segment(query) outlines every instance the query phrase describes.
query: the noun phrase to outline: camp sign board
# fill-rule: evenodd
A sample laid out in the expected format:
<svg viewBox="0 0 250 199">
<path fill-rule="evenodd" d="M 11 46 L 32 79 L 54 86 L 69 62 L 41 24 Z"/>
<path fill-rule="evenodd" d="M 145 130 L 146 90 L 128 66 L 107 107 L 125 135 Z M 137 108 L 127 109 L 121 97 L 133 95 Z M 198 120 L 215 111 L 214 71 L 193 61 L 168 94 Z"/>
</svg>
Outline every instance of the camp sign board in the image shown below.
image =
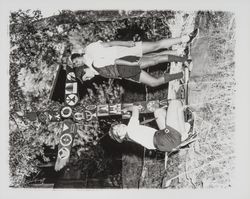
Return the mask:
<svg viewBox="0 0 250 199">
<path fill-rule="evenodd" d="M 66 66 L 66 74 L 64 104 L 59 111 L 44 110 L 46 111 L 26 112 L 25 117 L 31 121 L 38 121 L 43 123 L 52 122 L 62 122 L 61 132 L 59 140 L 57 160 L 56 159 L 55 170 L 57 171 L 63 168 L 67 163 L 69 161 L 71 148 L 74 140 L 74 136 L 77 132 L 77 123 L 85 122 L 86 121 L 97 120 L 101 117 L 105 117 L 115 115 L 121 115 L 123 119 L 127 119 L 131 116 L 129 112 L 123 112 L 123 109 L 129 106 L 137 105 L 141 114 L 145 114 L 154 112 L 157 108 L 162 107 L 166 107 L 168 104 L 168 100 L 166 99 L 159 101 L 160 100 L 147 101 L 149 102 L 144 101 L 131 103 L 106 104 L 96 105 L 88 105 L 84 106 L 79 104 L 78 84 L 75 73 L 73 68 Z"/>
<path fill-rule="evenodd" d="M 167 100 L 152 100 L 152 101 L 145 102 L 147 101 L 142 101 L 131 103 L 125 103 L 96 105 L 89 105 L 85 106 L 79 105 L 77 107 L 73 107 L 68 105 L 62 107 L 60 111 L 49 111 L 45 110 L 45 111 L 30 112 L 26 114 L 26 118 L 27 118 L 32 121 L 38 120 L 38 121 L 43 123 L 50 122 L 58 122 L 62 121 L 66 119 L 70 119 L 77 123 L 86 121 L 97 120 L 101 117 L 105 117 L 115 115 L 121 115 L 125 119 L 130 117 L 130 113 L 121 111 L 127 107 L 135 105 L 139 107 L 139 110 L 141 114 L 146 114 L 154 112 L 156 109 L 162 107 L 167 106 L 168 102 Z"/>
</svg>

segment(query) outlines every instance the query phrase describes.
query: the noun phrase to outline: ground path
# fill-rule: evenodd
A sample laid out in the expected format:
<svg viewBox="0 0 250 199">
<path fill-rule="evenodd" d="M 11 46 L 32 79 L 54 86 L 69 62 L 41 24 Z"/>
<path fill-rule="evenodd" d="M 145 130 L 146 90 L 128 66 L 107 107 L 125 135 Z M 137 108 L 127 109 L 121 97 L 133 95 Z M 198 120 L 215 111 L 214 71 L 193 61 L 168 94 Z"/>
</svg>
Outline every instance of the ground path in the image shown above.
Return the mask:
<svg viewBox="0 0 250 199">
<path fill-rule="evenodd" d="M 162 183 L 158 182 L 162 180 L 163 179 L 159 176 L 162 176 L 167 163 L 168 157 L 166 152 L 165 159 L 164 157 L 160 159 L 153 159 L 146 157 L 144 157 L 144 166 L 142 170 L 141 180 L 140 183 L 140 187 L 145 187 L 149 188 L 162 186 Z M 168 23 L 170 30 L 172 34 L 172 37 L 179 37 L 183 35 L 187 34 L 193 31 L 194 30 L 194 26 L 196 14 L 195 12 L 176 12 L 175 17 L 175 18 L 170 20 Z M 180 81 L 178 80 L 174 80 L 169 83 L 168 94 L 168 99 L 175 99 L 179 97 L 180 96 L 176 96 L 176 92 L 178 92 L 180 85 Z M 176 73 L 182 71 L 182 63 L 174 63 L 172 62 L 170 66 L 170 73 Z M 184 44 L 179 44 L 172 47 L 172 49 L 177 51 L 179 55 L 183 56 L 184 54 L 184 50 L 186 46 L 186 43 L 182 43 Z M 178 159 L 173 162 L 178 163 Z"/>
<path fill-rule="evenodd" d="M 234 126 L 234 92 L 235 88 L 234 69 L 234 30 L 232 23 L 234 18 L 230 13 L 225 13 L 222 17 L 223 22 L 221 27 L 208 28 L 209 22 L 206 15 L 197 17 L 196 25 L 201 30 L 197 40 L 192 44 L 191 53 L 193 64 L 189 85 L 189 104 L 196 114 L 196 121 L 195 130 L 198 134 L 198 141 L 190 145 L 190 148 L 182 149 L 175 158 L 179 161 L 177 165 L 172 158 L 168 162 L 167 171 L 172 170 L 175 163 L 176 169 L 171 174 L 167 174 L 162 187 L 195 188 L 207 187 L 222 188 L 231 186 L 232 172 L 234 168 L 234 146 L 233 142 Z"/>
<path fill-rule="evenodd" d="M 234 168 L 234 151 L 233 144 L 234 122 L 234 92 L 235 88 L 234 69 L 234 27 L 233 23 L 234 17 L 230 12 L 219 16 L 222 21 L 221 26 L 213 26 L 206 15 L 201 15 L 196 18 L 195 25 L 190 17 L 190 22 L 184 21 L 183 13 L 177 13 L 175 19 L 172 24 L 172 31 L 173 36 L 177 36 L 184 32 L 194 28 L 193 24 L 200 29 L 200 33 L 198 37 L 191 47 L 191 55 L 193 62 L 193 67 L 190 78 L 188 95 L 189 97 L 189 104 L 196 114 L 196 119 L 195 130 L 198 134 L 198 140 L 187 148 L 183 149 L 178 153 L 168 158 L 165 172 L 162 178 L 159 177 L 163 173 L 162 168 L 164 161 L 146 159 L 142 173 L 140 187 L 147 188 L 159 187 L 159 183 L 154 182 L 162 179 L 161 187 L 164 188 L 183 188 L 181 187 L 189 188 L 214 187 L 219 188 L 231 186 L 232 172 Z M 178 81 L 173 81 L 169 86 L 169 98 L 173 99 L 176 97 L 172 91 L 176 91 L 179 88 Z M 178 72 L 181 66 L 177 64 L 172 64 L 171 69 L 171 73 Z M 183 48 L 183 46 L 175 46 L 178 48 Z M 216 12 L 212 17 L 217 17 Z M 192 13 L 188 16 L 194 17 Z M 155 177 L 158 172 L 158 177 Z"/>
</svg>

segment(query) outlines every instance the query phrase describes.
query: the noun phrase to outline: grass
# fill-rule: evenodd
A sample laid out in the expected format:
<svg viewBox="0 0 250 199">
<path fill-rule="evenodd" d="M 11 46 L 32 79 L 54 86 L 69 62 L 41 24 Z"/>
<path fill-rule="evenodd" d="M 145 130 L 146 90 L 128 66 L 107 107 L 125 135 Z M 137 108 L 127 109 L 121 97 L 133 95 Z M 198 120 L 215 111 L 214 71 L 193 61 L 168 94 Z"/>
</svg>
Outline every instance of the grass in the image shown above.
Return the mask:
<svg viewBox="0 0 250 199">
<path fill-rule="evenodd" d="M 173 170 L 172 162 L 175 162 L 173 158 L 169 160 L 169 165 L 165 174 L 164 182 L 172 181 L 168 187 L 177 188 L 224 188 L 232 186 L 232 179 L 234 168 L 234 136 L 235 126 L 234 115 L 235 107 L 234 103 L 235 87 L 234 68 L 235 70 L 234 55 L 234 48 L 235 42 L 234 35 L 235 31 L 234 14 L 227 12 L 216 12 L 212 13 L 206 12 L 200 12 L 197 17 L 196 26 L 200 28 L 200 32 L 199 39 L 193 47 L 191 54 L 194 61 L 194 67 L 191 78 L 189 96 L 191 108 L 195 110 L 197 117 L 195 129 L 198 134 L 198 141 L 190 145 L 190 148 L 184 149 L 177 155 L 179 160 L 177 167 Z"/>
<path fill-rule="evenodd" d="M 195 111 L 196 115 L 195 131 L 198 133 L 198 140 L 190 145 L 189 148 L 185 148 L 169 157 L 166 170 L 164 170 L 164 163 L 162 154 L 153 154 L 149 155 L 149 151 L 144 152 L 144 162 L 140 177 L 137 181 L 140 188 L 227 188 L 232 186 L 232 180 L 234 173 L 234 162 L 235 156 L 234 152 L 235 110 L 234 100 L 235 90 L 235 79 L 234 75 L 235 65 L 234 61 L 235 35 L 235 23 L 233 13 L 227 12 L 198 12 L 195 24 L 200 30 L 199 38 L 192 47 L 191 54 L 194 66 L 192 71 L 189 89 L 189 99 L 190 107 Z M 134 166 L 138 168 L 141 163 L 137 165 L 128 165 L 132 171 Z M 128 168 L 123 171 L 128 171 Z"/>
</svg>

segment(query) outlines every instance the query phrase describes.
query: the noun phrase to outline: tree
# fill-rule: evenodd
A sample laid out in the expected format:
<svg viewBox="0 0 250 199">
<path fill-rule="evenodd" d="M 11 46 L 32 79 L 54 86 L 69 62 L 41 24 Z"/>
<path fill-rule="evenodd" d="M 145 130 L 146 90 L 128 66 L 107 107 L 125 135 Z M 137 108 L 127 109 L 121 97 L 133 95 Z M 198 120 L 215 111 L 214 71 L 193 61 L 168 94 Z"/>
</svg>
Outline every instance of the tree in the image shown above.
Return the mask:
<svg viewBox="0 0 250 199">
<path fill-rule="evenodd" d="M 76 12 L 66 11 L 62 11 L 59 15 L 48 18 L 43 18 L 41 12 L 38 10 L 33 11 L 29 10 L 19 10 L 10 13 L 10 65 L 9 69 L 10 79 L 10 104 L 10 138 L 9 142 L 10 148 L 10 170 L 11 186 L 18 187 L 24 186 L 28 183 L 26 179 L 34 173 L 40 172 L 36 165 L 40 162 L 47 162 L 52 160 L 44 155 L 44 146 L 50 147 L 56 149 L 61 126 L 57 123 L 49 124 L 40 124 L 36 122 L 30 123 L 16 113 L 23 111 L 32 111 L 48 109 L 53 110 L 59 110 L 61 105 L 57 102 L 53 102 L 49 100 L 49 95 L 56 70 L 59 65 L 64 65 L 71 48 L 75 45 L 80 45 L 83 47 L 87 44 L 99 40 L 113 40 L 117 39 L 126 40 L 156 40 L 161 38 L 170 36 L 170 32 L 164 22 L 167 18 L 172 16 L 171 12 L 158 12 L 154 11 L 150 12 L 138 11 L 127 12 L 109 11 L 80 11 Z M 120 103 L 123 91 L 120 80 L 115 81 L 99 78 L 98 81 L 92 81 L 80 103 L 83 106 L 87 104 L 95 104 Z M 95 147 L 103 134 L 97 122 L 92 121 L 84 124 L 85 128 L 80 130 L 75 139 L 73 147 L 75 152 L 72 157 L 84 158 L 91 153 L 95 151 Z M 76 162 L 80 159 L 73 158 Z M 93 155 L 93 159 L 98 156 Z M 37 158 L 42 156 L 42 160 Z"/>
</svg>

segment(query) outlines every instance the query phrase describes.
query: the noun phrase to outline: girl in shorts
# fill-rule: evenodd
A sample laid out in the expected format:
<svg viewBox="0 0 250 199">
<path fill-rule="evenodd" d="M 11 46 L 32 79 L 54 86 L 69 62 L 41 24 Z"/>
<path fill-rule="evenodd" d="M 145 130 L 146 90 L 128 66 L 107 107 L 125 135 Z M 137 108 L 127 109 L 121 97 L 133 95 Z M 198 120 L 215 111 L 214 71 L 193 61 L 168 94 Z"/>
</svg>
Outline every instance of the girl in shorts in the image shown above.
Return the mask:
<svg viewBox="0 0 250 199">
<path fill-rule="evenodd" d="M 135 142 L 150 150 L 157 150 L 165 152 L 170 152 L 179 145 L 184 140 L 188 137 L 188 133 L 190 129 L 190 124 L 184 121 L 184 109 L 181 101 L 179 100 L 170 101 L 167 111 L 163 108 L 157 109 L 154 113 L 159 130 L 151 127 L 139 124 L 139 111 L 138 106 L 132 106 L 123 111 L 132 111 L 132 115 L 129 121 L 128 125 L 122 124 L 118 124 L 112 125 L 109 131 L 109 134 L 111 138 L 120 143 L 126 140 Z"/>
<path fill-rule="evenodd" d="M 149 54 L 155 51 L 162 49 L 168 48 L 173 45 L 184 42 L 191 43 L 198 33 L 198 28 L 188 35 L 183 36 L 178 38 L 164 39 L 159 41 L 153 42 L 144 42 L 122 41 L 118 41 L 104 42 L 100 41 L 89 44 L 84 50 L 83 54 L 75 53 L 71 55 L 71 60 L 76 67 L 85 65 L 89 68 L 84 68 L 85 74 L 81 78 L 82 82 L 88 80 L 92 78 L 96 75 L 100 75 L 109 78 L 124 78 L 145 84 L 152 87 L 156 87 L 163 84 L 176 79 L 180 79 L 184 77 L 183 72 L 181 72 L 174 74 L 165 74 L 159 78 L 155 78 L 143 70 L 151 66 L 154 66 L 161 63 L 170 62 L 182 62 L 187 65 L 191 60 L 186 57 L 177 56 L 172 54 L 166 54 L 165 52 Z"/>
</svg>

